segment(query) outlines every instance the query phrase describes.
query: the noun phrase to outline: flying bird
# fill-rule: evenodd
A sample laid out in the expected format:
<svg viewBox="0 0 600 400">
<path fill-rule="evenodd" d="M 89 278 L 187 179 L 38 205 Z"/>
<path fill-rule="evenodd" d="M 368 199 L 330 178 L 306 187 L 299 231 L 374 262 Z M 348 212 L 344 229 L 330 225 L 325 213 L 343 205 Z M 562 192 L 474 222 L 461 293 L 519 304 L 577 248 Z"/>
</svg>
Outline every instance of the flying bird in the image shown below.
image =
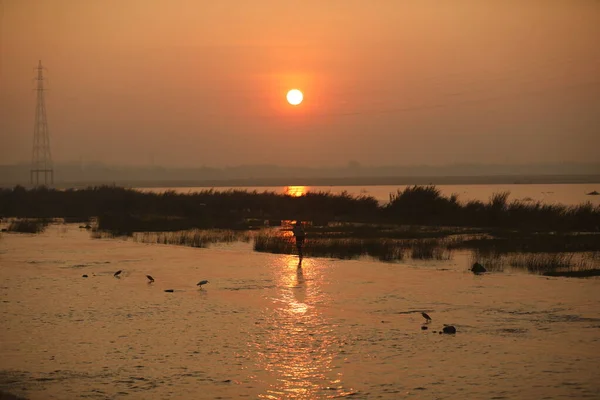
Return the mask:
<svg viewBox="0 0 600 400">
<path fill-rule="evenodd" d="M 154 278 L 152 276 L 148 275 L 146 275 L 147 279 L 148 277 L 149 283 L 153 283 L 154 282 Z"/>
<path fill-rule="evenodd" d="M 115 277 L 119 277 L 122 271 L 123 270 L 117 270 L 119 271 L 115 272 L 113 276 Z"/>
<path fill-rule="evenodd" d="M 431 320 L 431 318 L 427 313 L 423 312 L 420 314 L 428 321 L 426 322 L 430 322 Z"/>
<path fill-rule="evenodd" d="M 210 282 L 207 280 L 203 280 L 199 282 L 198 281 L 197 286 L 200 286 L 198 287 L 202 288 L 202 286 Z"/>
</svg>

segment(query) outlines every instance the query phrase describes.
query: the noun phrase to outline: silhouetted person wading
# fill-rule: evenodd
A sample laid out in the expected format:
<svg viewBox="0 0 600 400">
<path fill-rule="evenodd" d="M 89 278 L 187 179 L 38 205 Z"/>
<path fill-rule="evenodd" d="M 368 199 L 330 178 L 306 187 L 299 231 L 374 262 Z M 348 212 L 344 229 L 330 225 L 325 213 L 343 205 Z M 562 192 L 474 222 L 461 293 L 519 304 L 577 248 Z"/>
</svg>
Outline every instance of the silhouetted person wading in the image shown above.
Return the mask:
<svg viewBox="0 0 600 400">
<path fill-rule="evenodd" d="M 303 258 L 303 254 L 302 250 L 306 235 L 305 231 L 304 230 L 300 221 L 297 221 L 292 230 L 293 233 L 296 240 L 296 245 L 298 252 L 300 258 Z"/>
</svg>

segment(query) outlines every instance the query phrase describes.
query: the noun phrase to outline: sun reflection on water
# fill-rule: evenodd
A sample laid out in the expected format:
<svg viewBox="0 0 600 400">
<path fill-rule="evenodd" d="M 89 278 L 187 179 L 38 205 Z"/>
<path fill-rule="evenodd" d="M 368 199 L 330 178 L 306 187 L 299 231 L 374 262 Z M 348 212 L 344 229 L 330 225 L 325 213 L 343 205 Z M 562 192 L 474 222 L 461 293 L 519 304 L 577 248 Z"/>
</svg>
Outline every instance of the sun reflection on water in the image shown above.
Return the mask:
<svg viewBox="0 0 600 400">
<path fill-rule="evenodd" d="M 268 381 L 269 389 L 259 397 L 266 399 L 288 398 L 293 399 L 308 399 L 327 396 L 339 397 L 348 394 L 341 386 L 341 373 L 334 371 L 334 360 L 339 353 L 341 341 L 335 334 L 333 327 L 320 310 L 321 305 L 328 300 L 322 290 L 323 276 L 319 262 L 311 259 L 300 262 L 297 257 L 285 255 L 278 259 L 278 268 L 273 268 L 278 289 L 277 296 L 272 299 L 273 307 L 265 311 L 265 318 L 269 329 L 264 332 L 265 336 L 250 344 L 257 356 L 257 367 L 269 373 Z"/>
<path fill-rule="evenodd" d="M 309 188 L 308 186 L 287 186 L 284 191 L 284 194 L 294 197 L 299 197 L 304 195 L 308 192 Z"/>
</svg>

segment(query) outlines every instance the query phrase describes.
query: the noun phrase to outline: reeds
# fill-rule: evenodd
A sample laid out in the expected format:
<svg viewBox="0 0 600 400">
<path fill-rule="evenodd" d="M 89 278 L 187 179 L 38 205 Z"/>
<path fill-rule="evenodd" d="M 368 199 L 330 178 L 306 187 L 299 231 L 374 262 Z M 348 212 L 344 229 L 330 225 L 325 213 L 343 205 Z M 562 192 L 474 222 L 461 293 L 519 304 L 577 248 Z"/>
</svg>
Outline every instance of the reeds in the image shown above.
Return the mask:
<svg viewBox="0 0 600 400">
<path fill-rule="evenodd" d="M 221 230 L 196 230 L 173 232 L 149 232 L 137 233 L 133 235 L 133 240 L 137 242 L 186 246 L 199 248 L 203 248 L 207 247 L 211 244 L 220 243 L 245 242 L 249 242 L 251 237 L 250 233 L 245 231 Z"/>
<path fill-rule="evenodd" d="M 460 202 L 457 195 L 445 196 L 434 186 L 411 186 L 391 194 L 389 204 L 379 205 L 375 198 L 362 195 L 354 196 L 347 193 L 313 192 L 297 197 L 271 192 L 232 190 L 221 191 L 209 190 L 184 194 L 167 191 L 163 193 L 144 192 L 112 186 L 92 187 L 80 190 L 59 190 L 40 188 L 28 190 L 18 186 L 13 189 L 0 189 L 0 216 L 11 216 L 21 218 L 44 218 L 59 217 L 77 221 L 97 216 L 102 229 L 109 229 L 124 233 L 139 231 L 174 231 L 198 228 L 245 229 L 262 221 L 279 221 L 289 219 L 299 219 L 323 225 L 334 222 L 344 222 L 378 224 L 471 227 L 572 232 L 579 231 L 597 232 L 600 228 L 600 206 L 589 203 L 573 206 L 517 201 L 509 202 L 509 192 L 494 194 L 486 203 L 479 201 Z"/>
<path fill-rule="evenodd" d="M 444 197 L 435 186 L 412 186 L 399 191 L 395 194 L 390 195 L 390 202 L 382 209 L 389 220 L 400 223 L 449 226 L 464 226 L 494 228 L 530 229 L 539 230 L 566 231 L 598 231 L 600 227 L 600 206 L 595 206 L 588 202 L 574 206 L 568 206 L 557 204 L 546 204 L 539 202 L 508 201 L 509 192 L 495 193 L 487 203 L 475 200 L 464 204 L 459 202 L 457 196 Z"/>
<path fill-rule="evenodd" d="M 7 229 L 8 232 L 27 233 L 31 233 L 35 234 L 43 232 L 48 225 L 48 221 L 40 219 L 23 219 L 19 220 L 15 220 L 10 223 Z"/>
<path fill-rule="evenodd" d="M 488 253 L 514 253 L 518 252 L 533 253 L 561 253 L 584 252 L 595 252 L 600 253 L 600 234 L 592 233 L 585 234 L 573 233 L 534 233 L 518 231 L 498 231 L 491 234 L 484 234 L 468 236 L 463 236 L 460 240 L 456 240 L 451 246 L 454 248 L 473 249 Z"/>
<path fill-rule="evenodd" d="M 559 276 L 564 273 L 579 271 L 591 271 L 600 266 L 595 258 L 594 253 L 508 253 L 502 254 L 493 252 L 487 253 L 479 251 L 475 251 L 472 256 L 472 262 L 477 262 L 481 264 L 489 271 L 502 271 L 507 267 L 511 267 L 525 270 L 532 273 Z"/>
<path fill-rule="evenodd" d="M 410 248 L 411 252 L 411 259 L 429 260 L 433 259 L 438 260 L 447 260 L 451 259 L 451 250 L 446 246 L 441 245 L 440 240 L 428 240 L 415 240 Z"/>
<path fill-rule="evenodd" d="M 391 262 L 403 260 L 408 257 L 421 260 L 447 260 L 451 258 L 451 252 L 445 240 L 438 239 L 418 240 L 402 240 L 386 238 L 351 238 L 309 237 L 303 249 L 304 256 L 327 257 L 342 259 L 354 259 L 364 256 L 372 257 L 382 261 Z M 254 246 L 254 251 L 267 252 L 278 254 L 293 254 L 297 251 L 295 245 L 293 237 L 287 231 L 266 231 L 260 233 L 255 237 Z"/>
<path fill-rule="evenodd" d="M 105 231 L 96 229 L 93 229 L 90 234 L 90 237 L 94 239 L 110 239 L 121 238 L 126 239 L 133 236 L 133 233 L 128 234 L 124 234 L 119 232 L 106 230 Z"/>
<path fill-rule="evenodd" d="M 486 250 L 476 249 L 471 252 L 471 259 L 470 263 L 471 267 L 475 262 L 483 265 L 488 272 L 504 272 L 505 263 L 504 258 L 499 253 L 487 251 Z"/>
<path fill-rule="evenodd" d="M 585 265 L 580 262 L 575 262 L 574 259 L 573 254 L 565 253 L 536 253 L 532 254 L 518 253 L 510 256 L 509 262 L 512 267 L 524 268 L 530 272 L 537 273 L 541 273 L 550 271 L 579 269 L 581 267 Z"/>
<path fill-rule="evenodd" d="M 543 273 L 544 276 L 562 277 L 585 278 L 588 277 L 600 276 L 600 268 L 593 268 L 591 269 L 574 270 L 562 271 L 548 271 Z"/>
</svg>

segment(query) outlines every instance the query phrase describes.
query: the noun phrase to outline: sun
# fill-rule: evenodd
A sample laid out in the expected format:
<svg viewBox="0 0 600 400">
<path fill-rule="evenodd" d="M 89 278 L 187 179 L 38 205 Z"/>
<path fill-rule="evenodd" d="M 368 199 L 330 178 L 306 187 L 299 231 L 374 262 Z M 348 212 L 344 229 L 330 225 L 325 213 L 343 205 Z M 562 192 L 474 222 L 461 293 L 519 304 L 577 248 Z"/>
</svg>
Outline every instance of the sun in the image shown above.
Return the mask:
<svg viewBox="0 0 600 400">
<path fill-rule="evenodd" d="M 295 106 L 300 104 L 303 100 L 303 94 L 300 90 L 296 89 L 293 89 L 288 91 L 286 98 L 287 98 L 288 103 Z"/>
</svg>

